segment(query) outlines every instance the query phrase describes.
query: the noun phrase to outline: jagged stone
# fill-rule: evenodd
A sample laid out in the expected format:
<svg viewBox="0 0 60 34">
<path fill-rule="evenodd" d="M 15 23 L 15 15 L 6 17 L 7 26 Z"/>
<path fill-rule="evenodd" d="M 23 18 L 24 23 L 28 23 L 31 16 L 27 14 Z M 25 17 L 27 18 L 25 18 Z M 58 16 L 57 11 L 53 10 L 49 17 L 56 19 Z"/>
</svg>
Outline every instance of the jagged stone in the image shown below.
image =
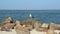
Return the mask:
<svg viewBox="0 0 60 34">
<path fill-rule="evenodd" d="M 3 23 L 13 23 L 13 19 L 10 17 L 9 17 L 2 22 Z"/>
</svg>

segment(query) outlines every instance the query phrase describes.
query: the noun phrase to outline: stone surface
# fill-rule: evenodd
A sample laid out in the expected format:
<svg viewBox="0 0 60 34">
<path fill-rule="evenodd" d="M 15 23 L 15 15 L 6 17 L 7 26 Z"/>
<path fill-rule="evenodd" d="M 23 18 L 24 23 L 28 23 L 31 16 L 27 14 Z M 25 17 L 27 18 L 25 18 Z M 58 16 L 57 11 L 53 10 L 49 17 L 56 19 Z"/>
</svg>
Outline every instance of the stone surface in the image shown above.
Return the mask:
<svg viewBox="0 0 60 34">
<path fill-rule="evenodd" d="M 10 17 L 9 17 L 2 22 L 3 23 L 13 23 L 13 19 Z"/>
</svg>

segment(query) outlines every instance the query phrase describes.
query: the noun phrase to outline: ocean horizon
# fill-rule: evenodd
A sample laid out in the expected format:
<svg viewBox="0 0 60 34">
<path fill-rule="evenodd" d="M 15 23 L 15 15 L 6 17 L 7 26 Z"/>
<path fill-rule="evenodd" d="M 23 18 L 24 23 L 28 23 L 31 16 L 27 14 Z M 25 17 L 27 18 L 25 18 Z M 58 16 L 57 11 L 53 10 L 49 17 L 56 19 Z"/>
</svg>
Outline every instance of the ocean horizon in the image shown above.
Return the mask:
<svg viewBox="0 0 60 34">
<path fill-rule="evenodd" d="M 9 17 L 11 17 L 15 20 L 21 20 L 19 21 L 29 19 L 29 15 L 31 12 L 34 17 L 33 19 L 36 20 L 46 23 L 55 22 L 56 23 L 60 23 L 60 10 L 0 10 L 0 22 L 1 22 L 5 19 Z"/>
</svg>

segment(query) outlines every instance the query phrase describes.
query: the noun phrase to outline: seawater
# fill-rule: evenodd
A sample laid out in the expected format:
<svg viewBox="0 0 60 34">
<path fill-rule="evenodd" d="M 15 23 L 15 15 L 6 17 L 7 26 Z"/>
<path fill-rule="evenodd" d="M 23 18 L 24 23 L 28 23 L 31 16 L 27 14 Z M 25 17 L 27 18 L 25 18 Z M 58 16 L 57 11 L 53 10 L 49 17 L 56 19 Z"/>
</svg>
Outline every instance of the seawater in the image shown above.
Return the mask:
<svg viewBox="0 0 60 34">
<path fill-rule="evenodd" d="M 60 10 L 0 10 L 0 22 L 1 22 L 5 19 L 9 17 L 11 17 L 15 20 L 21 20 L 19 21 L 29 19 L 29 15 L 31 12 L 34 17 L 34 20 L 38 20 L 42 22 L 49 23 L 51 22 L 60 23 Z"/>
</svg>

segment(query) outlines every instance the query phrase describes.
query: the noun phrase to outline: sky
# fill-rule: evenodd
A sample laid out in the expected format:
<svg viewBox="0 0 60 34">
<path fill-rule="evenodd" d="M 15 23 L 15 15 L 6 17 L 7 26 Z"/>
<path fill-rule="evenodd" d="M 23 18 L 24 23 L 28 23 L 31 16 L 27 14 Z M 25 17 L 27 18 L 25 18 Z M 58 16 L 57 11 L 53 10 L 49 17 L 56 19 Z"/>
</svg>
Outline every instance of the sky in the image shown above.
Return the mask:
<svg viewBox="0 0 60 34">
<path fill-rule="evenodd" d="M 5 9 L 16 10 L 14 9 L 21 10 L 41 10 L 54 9 L 60 9 L 60 0 L 0 0 L 0 9 Z"/>
</svg>

